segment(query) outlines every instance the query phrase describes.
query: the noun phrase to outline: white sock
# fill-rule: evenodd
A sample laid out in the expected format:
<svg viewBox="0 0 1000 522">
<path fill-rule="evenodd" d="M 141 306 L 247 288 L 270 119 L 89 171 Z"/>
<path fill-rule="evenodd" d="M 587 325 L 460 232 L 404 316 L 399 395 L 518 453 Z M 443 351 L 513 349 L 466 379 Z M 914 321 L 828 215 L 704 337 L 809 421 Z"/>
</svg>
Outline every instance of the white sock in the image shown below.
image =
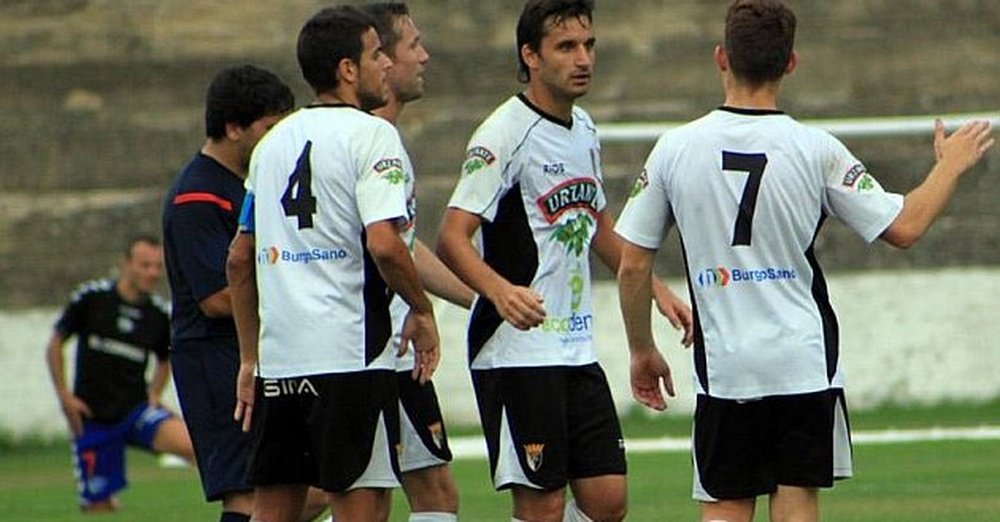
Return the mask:
<svg viewBox="0 0 1000 522">
<path fill-rule="evenodd" d="M 416 512 L 409 515 L 408 522 L 458 522 L 457 514 L 445 512 Z"/>
<path fill-rule="evenodd" d="M 572 499 L 565 505 L 563 521 L 566 522 L 595 522 L 579 509 L 574 499 Z"/>
</svg>

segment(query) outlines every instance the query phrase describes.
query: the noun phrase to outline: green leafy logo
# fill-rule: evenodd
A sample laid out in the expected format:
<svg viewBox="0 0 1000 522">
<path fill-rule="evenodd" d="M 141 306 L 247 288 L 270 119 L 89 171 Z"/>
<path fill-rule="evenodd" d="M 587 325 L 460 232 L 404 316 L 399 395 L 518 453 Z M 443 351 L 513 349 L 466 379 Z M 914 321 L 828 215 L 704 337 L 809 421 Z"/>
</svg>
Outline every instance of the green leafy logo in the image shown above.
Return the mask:
<svg viewBox="0 0 1000 522">
<path fill-rule="evenodd" d="M 574 217 L 569 219 L 563 224 L 557 227 L 551 238 L 560 243 L 565 247 L 567 252 L 579 257 L 583 254 L 585 246 L 589 244 L 591 227 L 595 226 L 595 220 L 588 214 L 582 213 Z"/>
<path fill-rule="evenodd" d="M 648 172 L 644 169 L 638 177 L 634 183 L 630 191 L 629 196 L 630 199 L 638 196 L 641 192 L 647 188 L 649 183 L 648 178 Z"/>
<path fill-rule="evenodd" d="M 406 176 L 401 169 L 392 169 L 382 174 L 383 178 L 392 185 L 397 185 L 401 184 L 406 181 Z"/>
</svg>

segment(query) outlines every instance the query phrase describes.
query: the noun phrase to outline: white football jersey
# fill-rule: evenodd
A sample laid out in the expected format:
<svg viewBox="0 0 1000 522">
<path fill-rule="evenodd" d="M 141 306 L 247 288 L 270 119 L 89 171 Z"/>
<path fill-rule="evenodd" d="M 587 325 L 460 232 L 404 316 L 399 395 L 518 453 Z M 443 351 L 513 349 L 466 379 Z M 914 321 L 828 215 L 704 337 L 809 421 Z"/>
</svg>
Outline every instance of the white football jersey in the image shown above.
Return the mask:
<svg viewBox="0 0 1000 522">
<path fill-rule="evenodd" d="M 839 363 L 838 328 L 821 269 L 814 254 L 814 240 L 826 216 L 836 217 L 870 243 L 890 225 L 902 208 L 902 195 L 887 193 L 845 146 L 825 131 L 808 127 L 777 111 L 753 111 L 722 108 L 686 125 L 665 133 L 653 148 L 615 230 L 630 243 L 656 250 L 674 223 L 679 229 L 695 317 L 694 365 L 696 393 L 727 399 L 746 399 L 772 395 L 805 393 L 842 386 Z"/>
<path fill-rule="evenodd" d="M 365 226 L 384 220 L 399 221 L 405 243 L 412 245 L 415 202 L 413 169 L 395 128 L 383 120 L 350 106 L 317 106 L 305 108 L 282 120 L 256 145 L 246 185 L 253 204 L 253 227 L 257 248 L 257 281 L 260 297 L 259 376 L 273 378 L 394 368 L 394 355 L 387 349 L 392 333 L 389 305 L 392 295 L 365 247 Z"/>
<path fill-rule="evenodd" d="M 468 336 L 470 365 L 474 369 L 522 366 L 583 365 L 596 361 L 592 343 L 595 321 L 591 310 L 589 252 L 597 221 L 596 216 L 606 206 L 600 168 L 600 148 L 595 126 L 589 116 L 580 108 L 574 108 L 572 124 L 558 121 L 535 107 L 521 94 L 500 105 L 477 130 L 470 141 L 461 177 L 448 206 L 479 215 L 483 220 L 479 246 L 486 263 L 513 284 L 530 287 L 543 297 L 547 316 L 543 324 L 528 331 L 520 331 L 503 321 L 490 301 L 478 298 L 471 313 Z"/>
</svg>

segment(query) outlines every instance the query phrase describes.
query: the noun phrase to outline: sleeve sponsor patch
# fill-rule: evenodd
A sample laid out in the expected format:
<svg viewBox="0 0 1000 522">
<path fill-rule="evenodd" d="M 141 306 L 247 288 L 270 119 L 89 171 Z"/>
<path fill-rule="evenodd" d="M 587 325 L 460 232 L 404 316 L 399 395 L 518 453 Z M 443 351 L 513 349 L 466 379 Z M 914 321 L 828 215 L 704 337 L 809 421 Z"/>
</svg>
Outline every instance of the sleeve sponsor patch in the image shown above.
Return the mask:
<svg viewBox="0 0 1000 522">
<path fill-rule="evenodd" d="M 466 159 L 463 165 L 462 170 L 465 175 L 470 175 L 490 165 L 495 161 L 496 157 L 491 151 L 484 147 L 480 146 L 476 146 L 468 149 Z"/>
<path fill-rule="evenodd" d="M 843 186 L 854 188 L 860 178 L 864 178 L 867 172 L 863 164 L 858 163 L 851 167 L 845 175 L 842 182 Z"/>
<path fill-rule="evenodd" d="M 391 184 L 396 185 L 400 184 L 408 179 L 404 172 L 402 160 L 398 158 L 387 158 L 378 161 L 374 166 L 373 169 L 379 176 Z"/>
</svg>

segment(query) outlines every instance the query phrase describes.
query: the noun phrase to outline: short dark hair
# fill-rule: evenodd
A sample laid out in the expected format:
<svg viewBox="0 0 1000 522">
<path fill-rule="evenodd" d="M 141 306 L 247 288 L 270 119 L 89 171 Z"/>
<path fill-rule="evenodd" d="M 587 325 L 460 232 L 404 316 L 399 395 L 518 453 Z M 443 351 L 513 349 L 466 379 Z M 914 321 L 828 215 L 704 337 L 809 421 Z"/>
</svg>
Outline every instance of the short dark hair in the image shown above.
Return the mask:
<svg viewBox="0 0 1000 522">
<path fill-rule="evenodd" d="M 407 5 L 402 2 L 381 2 L 361 5 L 360 9 L 373 18 L 376 30 L 380 38 L 384 52 L 391 58 L 395 58 L 395 48 L 402 35 L 395 23 L 402 17 L 410 15 Z"/>
<path fill-rule="evenodd" d="M 545 21 L 554 16 L 554 22 L 558 24 L 570 17 L 585 18 L 591 22 L 595 3 L 595 0 L 527 0 L 518 21 L 516 32 L 516 52 L 518 60 L 518 80 L 526 83 L 530 78 L 530 72 L 521 55 L 521 50 L 524 45 L 537 52 L 546 33 Z"/>
<path fill-rule="evenodd" d="M 290 88 L 279 78 L 269 71 L 253 65 L 245 64 L 224 69 L 217 74 L 207 89 L 205 114 L 206 136 L 217 141 L 225 136 L 227 123 L 235 123 L 244 129 L 262 117 L 289 112 L 294 106 L 294 96 Z"/>
<path fill-rule="evenodd" d="M 131 236 L 126 242 L 123 254 L 126 259 L 131 259 L 134 247 L 138 244 L 147 244 L 158 248 L 161 244 L 159 237 L 155 235 L 146 233 L 141 233 Z"/>
<path fill-rule="evenodd" d="M 796 18 L 792 10 L 777 0 L 736 0 L 730 6 L 726 16 L 725 37 L 725 48 L 731 69 L 736 77 L 754 86 L 782 79 L 790 61 L 793 49 L 796 25 Z"/>
<path fill-rule="evenodd" d="M 366 13 L 354 6 L 339 6 L 321 10 L 308 20 L 300 31 L 297 46 L 297 58 L 304 78 L 316 93 L 329 92 L 338 86 L 337 68 L 344 58 L 360 64 L 362 48 L 361 36 L 370 28 L 375 28 L 375 21 Z"/>
</svg>

